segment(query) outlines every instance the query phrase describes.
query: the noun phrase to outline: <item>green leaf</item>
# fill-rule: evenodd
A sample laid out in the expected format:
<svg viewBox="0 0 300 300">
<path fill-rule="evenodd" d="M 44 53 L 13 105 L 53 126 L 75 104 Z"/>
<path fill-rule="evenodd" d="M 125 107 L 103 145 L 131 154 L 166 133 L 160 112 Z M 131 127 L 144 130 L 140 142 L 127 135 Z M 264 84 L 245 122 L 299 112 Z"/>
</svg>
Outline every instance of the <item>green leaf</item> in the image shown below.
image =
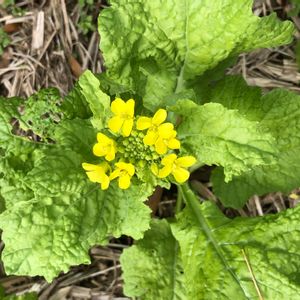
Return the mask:
<svg viewBox="0 0 300 300">
<path fill-rule="evenodd" d="M 231 78 L 215 88 L 215 96 L 212 97 L 212 101 L 217 101 L 225 106 L 229 109 L 236 109 L 242 114 L 253 121 L 258 122 L 261 129 L 269 131 L 275 139 L 276 143 L 277 153 L 273 164 L 269 165 L 255 166 L 248 171 L 233 178 L 232 181 L 225 183 L 225 179 L 222 169 L 217 169 L 212 176 L 214 191 L 220 198 L 224 205 L 236 208 L 242 207 L 249 198 L 253 194 L 262 195 L 266 193 L 279 191 L 284 192 L 288 192 L 294 188 L 298 187 L 300 183 L 300 169 L 298 161 L 300 153 L 300 96 L 286 90 L 278 89 L 262 96 L 258 88 L 249 88 L 241 79 Z M 236 97 L 231 96 L 236 92 Z"/>
<path fill-rule="evenodd" d="M 56 124 L 60 121 L 63 116 L 60 107 L 61 98 L 58 90 L 53 88 L 49 88 L 47 89 L 41 89 L 38 93 L 34 94 L 26 100 L 23 104 L 24 107 L 21 116 L 20 120 L 20 124 L 22 129 L 27 130 L 31 129 L 34 133 L 38 135 L 42 138 L 50 138 L 52 135 Z"/>
<path fill-rule="evenodd" d="M 73 88 L 69 93 L 64 99 L 61 106 L 61 109 L 64 114 L 66 118 L 71 119 L 78 118 L 83 119 L 87 119 L 91 117 L 92 113 L 88 103 L 86 99 L 82 93 L 81 94 L 81 89 L 78 83 L 79 82 L 76 82 Z"/>
<path fill-rule="evenodd" d="M 89 105 L 90 108 L 93 114 L 92 120 L 91 121 L 94 127 L 99 130 L 103 129 L 106 123 L 106 121 L 110 115 L 110 97 L 101 90 L 99 80 L 95 77 L 91 71 L 88 70 L 83 73 L 79 79 L 78 83 L 81 89 L 81 92 L 84 96 Z"/>
<path fill-rule="evenodd" d="M 165 97 L 182 91 L 193 80 L 225 60 L 234 57 L 242 52 L 264 47 L 270 47 L 290 43 L 294 29 L 293 24 L 288 21 L 282 22 L 277 19 L 275 14 L 261 18 L 253 15 L 252 10 L 253 0 L 216 0 L 212 1 L 192 0 L 180 1 L 140 0 L 136 1 L 122 0 L 111 0 L 111 7 L 104 9 L 101 13 L 99 19 L 99 32 L 101 36 L 101 42 L 100 47 L 104 56 L 108 76 L 120 84 L 135 92 L 144 99 L 144 104 L 148 109 L 153 110 L 163 105 Z"/>
<path fill-rule="evenodd" d="M 226 181 L 230 180 L 233 175 L 237 175 L 249 170 L 255 166 L 272 163 L 276 149 L 274 142 L 274 138 L 269 134 L 267 130 L 263 131 L 257 122 L 250 121 L 245 116 L 234 110 L 230 110 L 220 104 L 214 103 L 209 103 L 200 106 L 189 100 L 178 101 L 178 103 L 170 109 L 184 117 L 177 129 L 179 139 L 182 141 L 182 147 L 184 152 L 195 155 L 199 161 L 209 165 L 213 164 L 223 166 L 225 170 L 226 177 Z"/>
<path fill-rule="evenodd" d="M 153 220 L 151 224 L 151 229 L 146 232 L 144 238 L 128 249 L 124 250 L 121 259 L 123 273 L 123 277 L 125 282 L 124 289 L 126 295 L 132 297 L 140 297 L 144 300 L 153 300 L 162 299 L 166 300 L 185 299 L 185 284 L 182 270 L 178 244 L 172 235 L 169 224 L 166 220 Z"/>
<path fill-rule="evenodd" d="M 54 126 L 51 138 L 55 143 L 44 144 L 35 142 L 13 135 L 10 121 L 13 117 L 22 121 L 22 117 L 18 114 L 19 99 L 0 102 L 0 130 L 2 134 L 0 138 L 4 146 L 0 148 L 0 195 L 1 205 L 0 226 L 3 231 L 2 238 L 5 244 L 5 248 L 3 252 L 3 260 L 7 274 L 28 275 L 41 275 L 50 280 L 61 271 L 67 271 L 71 265 L 76 265 L 82 263 L 89 263 L 88 249 L 95 244 L 105 244 L 111 236 L 118 237 L 125 234 L 139 240 L 149 227 L 150 219 L 150 208 L 143 203 L 153 193 L 153 186 L 149 184 L 141 184 L 137 179 L 137 184 L 133 181 L 131 188 L 125 191 L 118 188 L 117 183 L 113 182 L 107 191 L 102 191 L 99 185 L 90 182 L 81 166 L 82 162 L 92 160 L 92 146 L 95 142 L 96 134 L 95 130 L 88 119 L 82 120 L 73 115 L 73 120 L 62 120 Z"/>
<path fill-rule="evenodd" d="M 6 148 L 8 144 L 9 140 L 10 142 L 12 138 L 12 130 L 13 128 L 11 123 L 14 117 L 15 117 L 19 116 L 18 107 L 20 104 L 21 100 L 20 98 L 16 98 L 6 99 L 2 97 L 0 97 L 0 147 L 2 147 Z"/>
<path fill-rule="evenodd" d="M 22 119 L 19 112 L 19 106 L 25 102 L 19 98 L 12 98 L 8 99 L 0 98 L 0 175 L 0 187 L 1 209 L 2 210 L 12 205 L 20 199 L 27 199 L 31 197 L 32 191 L 28 190 L 24 181 L 24 174 L 32 169 L 34 160 L 37 155 L 36 151 L 44 147 L 44 145 L 39 143 L 34 143 L 25 137 L 14 135 L 15 129 L 13 125 L 13 121 Z"/>
<path fill-rule="evenodd" d="M 213 203 L 206 202 L 201 205 L 193 193 L 184 186 L 183 193 L 187 206 L 178 216 L 177 221 L 171 225 L 172 232 L 179 243 L 186 280 L 187 294 L 187 299 L 225 299 L 258 299 L 260 294 L 262 299 L 297 299 L 300 290 L 298 249 L 300 245 L 299 221 L 300 207 L 288 210 L 277 215 L 255 218 L 237 218 L 233 220 L 226 218 Z"/>
<path fill-rule="evenodd" d="M 91 124 L 90 120 L 84 120 L 77 118 L 75 119 L 62 121 L 56 128 L 53 139 L 59 144 L 60 148 L 61 147 L 65 150 L 67 149 L 72 150 L 78 153 L 82 156 L 84 160 L 91 161 L 95 160 L 95 157 L 92 152 L 92 147 L 96 142 L 96 131 Z M 99 161 L 99 159 L 96 160 Z"/>
<path fill-rule="evenodd" d="M 106 244 L 110 236 L 118 237 L 124 234 L 131 236 L 136 239 L 142 238 L 145 231 L 149 228 L 150 218 L 150 209 L 143 203 L 152 192 L 152 187 L 145 185 L 132 185 L 130 189 L 125 191 L 118 188 L 115 183 L 106 191 L 102 191 L 98 185 L 90 183 L 81 167 L 81 157 L 70 151 L 48 151 L 45 156 L 37 161 L 34 168 L 23 179 L 34 193 L 32 199 L 20 199 L 2 214 L 0 220 L 0 226 L 3 231 L 2 238 L 5 244 L 2 256 L 7 274 L 28 275 L 42 275 L 49 281 L 58 275 L 60 271 L 67 271 L 70 266 L 90 262 L 88 251 L 90 247 L 96 244 Z"/>
</svg>

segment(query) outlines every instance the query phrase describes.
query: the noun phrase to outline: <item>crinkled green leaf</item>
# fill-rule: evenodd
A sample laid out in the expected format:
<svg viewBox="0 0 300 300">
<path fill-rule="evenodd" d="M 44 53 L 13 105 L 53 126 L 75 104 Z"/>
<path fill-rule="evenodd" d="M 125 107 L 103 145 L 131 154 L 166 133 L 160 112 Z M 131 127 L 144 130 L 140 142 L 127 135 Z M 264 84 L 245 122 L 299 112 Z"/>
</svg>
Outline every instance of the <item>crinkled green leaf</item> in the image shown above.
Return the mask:
<svg viewBox="0 0 300 300">
<path fill-rule="evenodd" d="M 94 127 L 99 130 L 103 129 L 110 114 L 110 97 L 106 94 L 100 89 L 100 81 L 95 77 L 91 71 L 88 70 L 83 73 L 79 79 L 78 83 L 81 89 L 81 92 L 84 96 L 89 105 L 90 108 L 93 114 L 91 121 Z"/>
<path fill-rule="evenodd" d="M 6 145 L 0 148 L 0 193 L 1 207 L 5 208 L 0 217 L 0 227 L 3 231 L 2 237 L 5 246 L 2 257 L 7 274 L 28 275 L 41 275 L 50 280 L 61 271 L 67 271 L 71 265 L 89 262 L 88 249 L 95 244 L 105 244 L 111 236 L 118 237 L 125 234 L 139 240 L 149 227 L 150 219 L 150 209 L 143 203 L 152 193 L 153 185 L 133 181 L 131 188 L 125 191 L 117 187 L 117 183 L 113 182 L 107 191 L 102 191 L 99 184 L 94 184 L 90 182 L 81 166 L 82 162 L 91 162 L 92 152 L 92 147 L 96 140 L 96 133 L 89 120 L 82 120 L 74 115 L 72 120 L 62 120 L 56 125 L 51 137 L 52 143 L 39 143 L 14 135 L 9 121 L 14 117 L 23 121 L 18 112 L 18 108 L 21 102 L 17 99 L 13 99 L 3 105 L 4 101 L 0 103 L 0 118 L 1 144 Z M 26 100 L 24 104 L 26 110 Z"/>
<path fill-rule="evenodd" d="M 70 266 L 89 262 L 88 249 L 95 244 L 105 244 L 110 236 L 118 237 L 124 233 L 136 239 L 142 238 L 144 232 L 149 228 L 150 216 L 150 209 L 143 203 L 152 192 L 152 188 L 145 185 L 134 185 L 127 191 L 119 189 L 115 183 L 106 191 L 102 191 L 99 185 L 90 183 L 80 165 L 81 160 L 76 153 L 70 151 L 62 152 L 50 152 L 44 157 L 37 161 L 35 166 L 24 179 L 35 195 L 30 199 L 21 199 L 14 205 L 1 214 L 0 226 L 3 231 L 2 238 L 5 244 L 2 256 L 7 274 L 30 275 L 43 275 L 49 281 L 61 271 L 67 271 Z"/>
<path fill-rule="evenodd" d="M 154 110 L 164 103 L 164 97 L 182 91 L 189 82 L 206 71 L 213 68 L 223 61 L 240 53 L 258 48 L 275 46 L 291 42 L 294 29 L 292 23 L 288 21 L 282 22 L 277 19 L 275 14 L 261 18 L 253 15 L 252 10 L 253 0 L 216 0 L 212 1 L 192 0 L 178 1 L 168 0 L 164 1 L 154 0 L 150 1 L 142 0 L 111 0 L 111 7 L 104 9 L 101 13 L 99 19 L 99 30 L 101 37 L 100 47 L 103 53 L 109 77 L 124 86 L 128 87 L 142 97 L 147 108 Z"/>
<path fill-rule="evenodd" d="M 18 136 L 14 134 L 15 129 L 12 123 L 16 120 L 20 120 L 22 117 L 19 112 L 19 106 L 25 102 L 19 98 L 12 98 L 8 99 L 0 98 L 0 183 L 1 207 L 3 208 L 7 207 L 21 199 L 26 199 L 31 196 L 32 192 L 28 190 L 24 181 L 24 173 L 25 173 L 32 169 L 34 157 L 36 157 L 37 150 L 43 147 L 43 144 L 35 143 L 24 137 Z"/>
<path fill-rule="evenodd" d="M 72 120 L 65 120 L 60 122 L 59 126 L 56 127 L 53 139 L 64 149 L 72 150 L 80 154 L 86 160 L 91 161 L 96 159 L 92 152 L 92 147 L 96 142 L 96 135 L 97 131 L 93 127 L 89 120 L 84 120 L 77 118 Z M 99 161 L 99 159 L 96 160 Z"/>
<path fill-rule="evenodd" d="M 217 169 L 212 178 L 215 192 L 221 199 L 225 205 L 237 208 L 243 206 L 249 197 L 255 194 L 260 195 L 270 192 L 277 192 L 275 191 L 287 192 L 299 186 L 300 182 L 300 169 L 298 161 L 300 154 L 300 96 L 288 91 L 279 89 L 273 91 L 263 96 L 257 88 L 249 88 L 239 79 L 231 78 L 216 88 L 212 101 L 217 101 L 225 106 L 229 109 L 236 109 L 248 118 L 259 123 L 262 130 L 268 130 L 276 140 L 276 147 L 278 151 L 274 163 L 270 165 L 258 166 L 254 167 L 249 171 L 234 177 L 232 181 L 225 183 L 222 169 Z M 236 97 L 231 96 L 235 93 Z"/>
<path fill-rule="evenodd" d="M 262 299 L 297 299 L 300 292 L 299 270 L 300 266 L 298 251 L 300 244 L 299 219 L 300 213 L 300 207 L 288 210 L 277 215 L 270 215 L 265 217 L 251 218 L 237 218 L 233 220 L 226 218 L 214 204 L 207 202 L 201 205 L 191 191 L 187 191 L 184 186 L 184 196 L 187 202 L 187 207 L 178 216 L 177 221 L 171 224 L 172 231 L 180 246 L 184 271 L 186 279 L 187 299 L 207 299 L 211 300 L 218 299 L 240 299 L 258 299 L 260 294 Z M 259 287 L 259 293 L 255 287 L 254 282 Z"/>
<path fill-rule="evenodd" d="M 126 296 L 139 297 L 144 300 L 155 300 L 159 299 L 168 300 L 180 300 L 186 299 L 185 294 L 185 287 L 184 276 L 182 270 L 178 244 L 172 235 L 169 224 L 166 220 L 153 220 L 151 224 L 151 229 L 146 232 L 144 238 L 128 249 L 124 250 L 121 259 L 123 273 L 123 277 L 125 282 L 124 289 Z"/>
<path fill-rule="evenodd" d="M 69 119 L 79 118 L 83 119 L 87 119 L 91 117 L 92 113 L 88 103 L 86 99 L 82 93 L 79 85 L 78 82 L 77 82 L 69 93 L 64 99 L 61 105 L 61 109 L 65 116 Z"/>
<path fill-rule="evenodd" d="M 128 92 L 132 92 L 129 89 L 124 86 L 121 85 L 107 77 L 106 71 L 95 75 L 101 83 L 101 90 L 106 93 L 112 96 L 113 95 L 118 95 L 123 94 Z"/>
<path fill-rule="evenodd" d="M 58 90 L 53 88 L 49 88 L 41 90 L 37 93 L 28 98 L 23 104 L 22 115 L 20 124 L 22 129 L 26 130 L 31 129 L 34 133 L 38 135 L 42 138 L 48 138 L 52 136 L 55 125 L 59 122 L 62 117 L 62 113 L 59 106 L 61 101 L 61 98 Z"/>
<path fill-rule="evenodd" d="M 263 131 L 257 122 L 250 121 L 245 116 L 234 110 L 230 110 L 220 104 L 214 103 L 208 103 L 204 105 L 198 105 L 191 101 L 185 100 L 176 102 L 178 103 L 171 108 L 183 117 L 180 124 L 177 129 L 178 135 L 182 143 L 182 148 L 186 153 L 195 155 L 199 161 L 209 165 L 213 164 L 223 166 L 225 170 L 226 177 L 226 181 L 230 180 L 233 175 L 237 175 L 248 170 L 254 166 L 268 164 L 272 163 L 276 148 L 274 142 L 274 138 L 269 134 L 267 130 Z"/>
<path fill-rule="evenodd" d="M 13 118 L 19 116 L 18 110 L 18 106 L 20 105 L 21 100 L 20 98 L 16 98 L 6 99 L 2 97 L 0 97 L 0 147 L 3 147 L 4 149 L 8 146 L 8 142 L 12 139 L 12 126 L 11 121 L 12 123 Z"/>
</svg>

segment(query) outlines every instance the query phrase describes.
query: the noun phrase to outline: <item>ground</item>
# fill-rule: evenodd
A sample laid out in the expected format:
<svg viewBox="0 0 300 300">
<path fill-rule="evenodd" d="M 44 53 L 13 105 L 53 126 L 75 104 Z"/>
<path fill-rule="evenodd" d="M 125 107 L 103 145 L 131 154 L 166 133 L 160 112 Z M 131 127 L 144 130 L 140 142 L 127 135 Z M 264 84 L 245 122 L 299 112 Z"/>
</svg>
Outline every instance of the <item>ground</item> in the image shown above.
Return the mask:
<svg viewBox="0 0 300 300">
<path fill-rule="evenodd" d="M 97 74 L 104 70 L 104 64 L 98 45 L 100 39 L 96 30 L 97 16 L 100 10 L 107 6 L 106 1 L 95 0 L 93 5 L 88 4 L 89 1 L 64 0 L 38 1 L 26 1 L 0 0 L 0 96 L 20 96 L 25 98 L 43 87 L 57 87 L 60 91 L 62 96 L 67 94 L 76 80 L 85 69 L 90 69 Z M 35 291 L 39 293 L 39 299 L 45 300 L 66 299 L 125 299 L 122 293 L 122 283 L 119 257 L 123 249 L 132 244 L 132 240 L 126 237 L 113 241 L 106 247 L 93 247 L 90 251 L 92 264 L 73 267 L 68 274 L 62 274 L 50 284 L 40 277 L 32 278 L 28 277 L 6 276 L 2 266 L 0 270 L 0 284 L 4 286 L 7 293 L 13 293 L 22 294 L 29 291 Z M 228 70 L 228 74 L 242 74 L 249 85 L 259 86 L 267 90 L 277 87 L 284 87 L 300 93 L 299 81 L 300 77 L 298 57 L 300 53 L 297 41 L 300 37 L 300 17 L 291 15 L 291 5 L 285 0 L 256 0 L 253 9 L 255 15 L 264 16 L 275 10 L 281 19 L 290 18 L 295 24 L 297 29 L 294 44 L 274 49 L 265 49 L 241 55 L 236 65 Z M 254 216 L 277 212 L 297 205 L 299 190 L 294 190 L 288 195 L 275 193 L 259 197 L 255 196 L 250 199 L 242 210 L 222 209 L 228 217 L 243 216 Z M 176 196 L 172 190 L 167 192 L 158 188 L 153 197 L 149 200 L 149 204 L 153 211 L 153 215 L 159 217 L 172 215 Z M 212 199 L 220 205 L 219 201 L 213 194 L 210 188 L 209 175 L 211 168 L 204 167 L 191 175 L 191 185 L 202 197 Z M 6 7 L 5 3 L 12 3 Z"/>
</svg>

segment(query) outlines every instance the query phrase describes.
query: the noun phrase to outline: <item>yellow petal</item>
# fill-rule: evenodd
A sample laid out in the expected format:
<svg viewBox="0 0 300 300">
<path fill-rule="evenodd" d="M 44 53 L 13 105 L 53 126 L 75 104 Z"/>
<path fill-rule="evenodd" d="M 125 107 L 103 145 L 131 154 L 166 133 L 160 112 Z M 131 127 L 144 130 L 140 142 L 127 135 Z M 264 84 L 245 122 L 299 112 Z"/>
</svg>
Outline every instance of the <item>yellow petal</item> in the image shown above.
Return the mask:
<svg viewBox="0 0 300 300">
<path fill-rule="evenodd" d="M 109 179 L 112 180 L 120 176 L 120 169 L 117 169 L 115 170 L 110 174 Z"/>
<path fill-rule="evenodd" d="M 124 121 L 122 128 L 122 134 L 124 137 L 128 137 L 130 134 L 132 130 L 133 126 L 133 119 L 128 119 Z"/>
<path fill-rule="evenodd" d="M 190 173 L 185 169 L 184 168 L 180 168 L 176 167 L 178 168 L 173 169 L 172 174 L 174 175 L 175 179 L 178 183 L 182 183 L 186 181 L 189 177 Z"/>
<path fill-rule="evenodd" d="M 124 170 L 131 176 L 133 176 L 135 172 L 135 168 L 134 167 L 131 163 L 119 162 L 114 165 L 120 170 Z"/>
<path fill-rule="evenodd" d="M 163 178 L 164 178 L 170 175 L 172 170 L 172 167 L 170 166 L 167 166 L 163 167 L 163 168 L 159 170 L 158 177 Z"/>
<path fill-rule="evenodd" d="M 118 133 L 120 130 L 122 126 L 124 121 L 125 120 L 118 116 L 116 116 L 109 119 L 108 124 L 109 129 L 113 132 L 116 133 Z"/>
<path fill-rule="evenodd" d="M 113 147 L 111 147 L 109 152 L 106 154 L 105 158 L 107 161 L 111 161 L 115 159 L 115 151 Z"/>
<path fill-rule="evenodd" d="M 115 165 L 118 169 L 123 170 L 126 168 L 127 163 L 120 161 L 122 162 L 119 162 L 115 163 Z"/>
<path fill-rule="evenodd" d="M 187 168 L 195 164 L 196 162 L 196 158 L 192 156 L 182 156 L 184 157 L 179 157 L 176 161 L 176 165 L 178 165 L 178 166 Z"/>
<path fill-rule="evenodd" d="M 135 172 L 135 167 L 130 163 L 128 163 L 126 167 L 126 170 L 130 176 L 133 176 Z"/>
<path fill-rule="evenodd" d="M 138 130 L 144 130 L 149 128 L 150 126 L 151 128 L 152 123 L 152 119 L 147 117 L 143 117 L 143 116 L 138 118 L 137 123 L 136 125 Z"/>
<path fill-rule="evenodd" d="M 174 163 L 177 157 L 177 155 L 175 154 L 170 154 L 166 156 L 162 159 L 162 162 L 161 160 L 162 165 L 167 166 L 167 165 L 172 166 Z"/>
<path fill-rule="evenodd" d="M 118 98 L 116 98 L 111 104 L 111 111 L 116 115 L 120 115 L 124 112 L 126 108 L 126 104 L 125 103 L 122 99 Z"/>
<path fill-rule="evenodd" d="M 88 171 L 92 171 L 96 169 L 97 167 L 98 166 L 93 164 L 87 163 L 82 163 L 82 166 L 84 170 Z"/>
<path fill-rule="evenodd" d="M 173 149 L 180 149 L 180 141 L 174 138 L 172 139 L 170 139 L 167 144 L 168 148 Z"/>
<path fill-rule="evenodd" d="M 103 175 L 103 179 L 101 183 L 101 188 L 102 190 L 106 190 L 109 186 L 110 180 L 108 176 L 106 174 L 104 177 Z"/>
<path fill-rule="evenodd" d="M 103 169 L 104 173 L 105 173 L 111 169 L 109 164 L 108 163 L 104 161 L 104 163 L 103 161 L 100 165 L 99 163 L 99 167 L 101 167 Z"/>
<path fill-rule="evenodd" d="M 93 147 L 93 151 L 94 155 L 99 156 L 99 157 L 103 156 L 107 154 L 107 147 L 103 147 L 103 145 L 99 143 L 95 144 Z"/>
<path fill-rule="evenodd" d="M 174 127 L 172 123 L 163 123 L 165 124 L 161 124 L 158 128 L 158 133 L 160 137 L 166 138 L 170 138 L 173 134 L 174 130 L 173 129 Z"/>
<path fill-rule="evenodd" d="M 155 125 L 159 125 L 165 121 L 167 117 L 167 111 L 163 109 L 159 109 L 154 115 L 152 119 L 152 123 Z"/>
<path fill-rule="evenodd" d="M 123 175 L 119 177 L 119 182 L 118 180 L 119 186 L 122 189 L 128 189 L 130 185 L 130 181 L 131 177 L 127 174 L 125 175 Z"/>
<path fill-rule="evenodd" d="M 108 137 L 102 133 L 97 133 L 97 139 L 98 143 L 105 144 L 105 145 L 110 144 L 112 140 Z"/>
<path fill-rule="evenodd" d="M 143 139 L 144 144 L 149 146 L 154 145 L 158 137 L 158 135 L 157 131 L 153 130 L 148 130 L 147 134 L 146 135 Z"/>
<path fill-rule="evenodd" d="M 99 168 L 93 171 L 86 172 L 87 175 L 90 181 L 94 182 L 101 183 L 102 179 L 103 181 L 103 176 L 105 176 L 104 172 L 100 169 L 102 168 Z"/>
<path fill-rule="evenodd" d="M 155 144 L 155 149 L 157 153 L 161 155 L 166 153 L 167 151 L 168 150 L 166 145 L 163 139 L 162 138 L 158 138 Z"/>
<path fill-rule="evenodd" d="M 126 102 L 125 107 L 125 113 L 131 117 L 133 118 L 134 116 L 134 111 L 135 101 L 132 99 L 130 99 Z"/>
</svg>

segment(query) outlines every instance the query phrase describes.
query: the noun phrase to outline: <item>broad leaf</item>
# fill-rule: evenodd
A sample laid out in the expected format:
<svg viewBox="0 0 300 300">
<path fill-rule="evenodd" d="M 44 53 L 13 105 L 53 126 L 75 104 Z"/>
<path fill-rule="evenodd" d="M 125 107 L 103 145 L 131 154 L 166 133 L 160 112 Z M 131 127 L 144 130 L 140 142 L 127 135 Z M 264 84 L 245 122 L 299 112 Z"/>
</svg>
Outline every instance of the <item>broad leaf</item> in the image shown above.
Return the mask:
<svg viewBox="0 0 300 300">
<path fill-rule="evenodd" d="M 270 47 L 291 42 L 294 29 L 290 21 L 280 22 L 274 14 L 261 18 L 253 15 L 252 10 L 253 0 L 222 0 L 206 1 L 198 0 L 174 1 L 168 0 L 164 1 L 154 0 L 150 1 L 142 0 L 135 1 L 125 0 L 111 0 L 111 7 L 102 11 L 99 18 L 99 30 L 101 37 L 100 47 L 103 53 L 108 74 L 110 78 L 127 87 L 142 97 L 147 108 L 154 110 L 158 107 L 163 105 L 165 97 L 182 91 L 189 83 L 207 70 L 214 68 L 223 61 L 244 52 L 263 47 Z"/>
<path fill-rule="evenodd" d="M 260 125 L 256 122 L 250 121 L 245 116 L 234 110 L 230 110 L 220 104 L 214 103 L 210 103 L 203 105 L 198 105 L 191 101 L 186 100 L 184 101 L 179 101 L 171 109 L 182 117 L 181 122 L 177 129 L 179 138 L 182 142 L 182 148 L 186 153 L 195 155 L 199 161 L 209 165 L 213 164 L 223 166 L 225 170 L 226 177 L 226 181 L 230 180 L 233 175 L 237 175 L 249 170 L 255 166 L 272 163 L 276 149 L 273 136 L 268 133 L 268 130 L 261 130 Z"/>
<path fill-rule="evenodd" d="M 110 112 L 109 107 L 110 109 L 110 97 L 106 94 L 100 89 L 100 81 L 93 75 L 91 71 L 87 70 L 80 78 L 78 82 L 81 89 L 81 92 L 84 96 L 89 105 L 90 108 L 93 114 L 91 121 L 94 127 L 99 130 L 103 129 L 106 123 L 106 121 L 109 117 Z"/>
<path fill-rule="evenodd" d="M 257 166 L 252 168 L 251 170 L 233 178 L 232 181 L 225 183 L 224 177 L 222 169 L 217 169 L 212 178 L 215 192 L 221 199 L 225 205 L 237 208 L 243 206 L 249 197 L 255 194 L 261 195 L 266 193 L 279 191 L 284 192 L 288 192 L 294 188 L 298 187 L 300 183 L 300 169 L 298 161 L 300 154 L 300 96 L 288 91 L 279 89 L 273 91 L 263 96 L 257 88 L 250 88 L 238 78 L 231 78 L 216 88 L 211 101 L 217 101 L 229 109 L 236 109 L 248 118 L 259 123 L 261 130 L 268 130 L 276 140 L 276 146 L 278 151 L 275 161 L 272 165 Z M 231 96 L 236 92 L 236 97 Z"/>
<path fill-rule="evenodd" d="M 32 199 L 21 199 L 2 214 L 0 220 L 0 226 L 3 231 L 2 237 L 5 244 L 2 258 L 8 274 L 44 275 L 49 281 L 61 271 L 67 271 L 70 266 L 89 262 L 88 249 L 95 244 L 106 244 L 110 235 L 118 237 L 122 234 L 126 234 L 136 239 L 142 238 L 144 232 L 149 228 L 150 216 L 150 209 L 143 203 L 152 192 L 151 187 L 133 185 L 130 189 L 125 191 L 120 189 L 114 184 L 106 191 L 102 191 L 98 185 L 89 182 L 80 166 L 80 157 L 72 151 L 66 151 L 65 153 L 57 152 L 49 153 L 37 162 L 35 168 L 27 174 L 24 180 L 34 193 Z M 139 226 L 135 226 L 138 221 Z"/>
<path fill-rule="evenodd" d="M 211 299 L 271 299 L 297 299 L 300 292 L 299 270 L 300 266 L 299 259 L 297 254 L 300 243 L 299 225 L 300 207 L 286 211 L 277 215 L 255 218 L 237 218 L 233 220 L 226 218 L 214 204 L 207 202 L 201 205 L 191 191 L 183 187 L 184 197 L 187 202 L 187 207 L 179 214 L 177 222 L 172 224 L 172 231 L 180 246 L 187 287 L 187 299 Z"/>
<path fill-rule="evenodd" d="M 53 138 L 58 145 L 65 150 L 67 149 L 72 150 L 78 153 L 83 157 L 85 161 L 90 161 L 95 160 L 95 156 L 93 154 L 91 149 L 93 145 L 97 142 L 96 137 L 97 131 L 93 127 L 89 120 L 84 120 L 76 118 L 72 120 L 65 120 L 60 122 L 59 126 L 56 127 Z"/>
<path fill-rule="evenodd" d="M 61 119 L 63 115 L 59 106 L 61 101 L 61 98 L 58 90 L 53 88 L 49 88 L 47 89 L 41 89 L 38 93 L 34 94 L 25 101 L 23 101 L 23 109 L 21 114 L 20 123 L 20 127 L 25 130 L 32 130 L 36 134 L 40 136 L 43 140 L 52 136 L 54 129 L 56 125 Z"/>
<path fill-rule="evenodd" d="M 4 147 L 6 149 L 8 145 L 9 141 L 10 143 L 12 139 L 12 131 L 13 127 L 11 123 L 12 123 L 13 119 L 19 116 L 18 110 L 18 106 L 19 106 L 21 102 L 21 98 L 16 98 L 6 99 L 2 97 L 0 97 L 0 147 Z"/>
<path fill-rule="evenodd" d="M 20 137 L 13 134 L 10 119 L 15 118 L 23 121 L 17 110 L 21 103 L 18 98 L 5 102 L 0 102 L 1 111 L 0 116 L 1 146 L 6 145 L 0 151 L 1 158 L 0 163 L 0 208 L 2 212 L 0 216 L 0 227 L 3 231 L 2 238 L 5 244 L 3 255 L 3 260 L 7 274 L 28 275 L 41 275 L 50 280 L 62 271 L 67 271 L 71 265 L 89 262 L 88 249 L 95 244 L 105 244 L 111 236 L 118 237 L 125 234 L 139 240 L 149 227 L 150 219 L 150 209 L 143 203 L 152 193 L 154 187 L 149 184 L 142 184 L 137 180 L 133 182 L 131 188 L 125 191 L 118 188 L 116 183 L 112 183 L 108 190 L 102 191 L 99 185 L 90 182 L 81 166 L 82 162 L 92 162 L 92 147 L 96 140 L 96 133 L 89 120 L 78 119 L 74 114 L 72 120 L 61 120 L 55 125 L 55 129 L 51 127 L 51 143 L 40 143 L 31 141 L 25 137 Z"/>
<path fill-rule="evenodd" d="M 146 232 L 143 240 L 138 241 L 135 245 L 124 251 L 121 257 L 121 261 L 123 273 L 123 277 L 125 282 L 124 289 L 126 296 L 139 297 L 144 300 L 155 300 L 159 299 L 170 300 L 181 300 L 185 299 L 185 285 L 179 252 L 179 247 L 177 242 L 172 235 L 169 224 L 166 220 L 153 220 L 151 224 L 151 229 Z"/>
</svg>

